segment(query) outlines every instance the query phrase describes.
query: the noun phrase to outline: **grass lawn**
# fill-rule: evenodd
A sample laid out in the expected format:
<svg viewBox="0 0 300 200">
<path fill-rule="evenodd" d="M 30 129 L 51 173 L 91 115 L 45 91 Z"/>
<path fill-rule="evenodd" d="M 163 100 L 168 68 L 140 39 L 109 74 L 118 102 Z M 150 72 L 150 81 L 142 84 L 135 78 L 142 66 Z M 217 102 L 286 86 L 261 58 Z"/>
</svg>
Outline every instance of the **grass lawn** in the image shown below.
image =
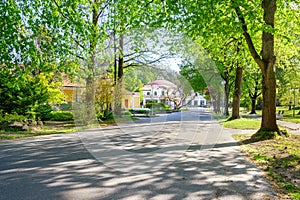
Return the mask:
<svg viewBox="0 0 300 200">
<path fill-rule="evenodd" d="M 256 119 L 246 118 L 239 118 L 241 119 L 231 120 L 220 120 L 220 122 L 223 126 L 227 128 L 240 129 L 258 130 L 260 127 L 261 121 Z"/>
<path fill-rule="evenodd" d="M 284 111 L 283 118 L 281 120 L 289 122 L 298 123 L 300 123 L 300 117 L 299 110 L 288 110 L 288 108 L 286 107 L 277 107 L 277 114 L 280 111 Z M 257 114 L 261 115 L 263 111 L 259 110 L 255 112 L 257 112 Z"/>
<path fill-rule="evenodd" d="M 293 114 L 293 110 L 284 110 L 284 114 L 282 120 L 295 123 L 300 123 L 300 115 L 298 114 L 299 112 L 299 110 L 295 110 L 294 113 L 294 117 Z"/>
<path fill-rule="evenodd" d="M 45 127 L 45 128 L 41 130 L 31 131 L 0 131 L 0 140 L 8 140 L 20 138 L 24 138 L 38 136 L 47 135 L 58 134 L 67 133 L 76 132 L 77 129 L 75 128 L 68 128 L 57 130 L 59 129 L 53 129 Z"/>
<path fill-rule="evenodd" d="M 234 135 L 234 137 L 240 144 L 242 149 L 246 154 L 251 162 L 253 163 L 265 172 L 266 177 L 276 190 L 278 194 L 280 199 L 291 199 L 300 200 L 300 135 L 294 135 L 288 138 L 274 139 L 270 140 L 258 141 L 254 141 L 250 139 L 251 135 L 244 135 Z"/>
</svg>

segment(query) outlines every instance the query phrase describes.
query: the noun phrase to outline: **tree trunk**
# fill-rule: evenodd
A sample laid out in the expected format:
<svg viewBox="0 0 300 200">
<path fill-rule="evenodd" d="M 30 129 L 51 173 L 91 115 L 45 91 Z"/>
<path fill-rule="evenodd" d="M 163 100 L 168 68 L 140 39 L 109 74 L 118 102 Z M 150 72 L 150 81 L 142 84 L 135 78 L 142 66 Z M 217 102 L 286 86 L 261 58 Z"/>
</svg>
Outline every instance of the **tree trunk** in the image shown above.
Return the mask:
<svg viewBox="0 0 300 200">
<path fill-rule="evenodd" d="M 236 119 L 240 118 L 240 99 L 241 95 L 242 81 L 242 76 L 243 68 L 238 66 L 237 65 L 236 72 L 235 83 L 233 99 L 233 106 L 231 119 Z"/>
<path fill-rule="evenodd" d="M 276 121 L 276 79 L 274 65 L 275 67 L 276 58 L 274 54 L 274 35 L 268 32 L 263 32 L 262 37 L 262 57 L 263 65 L 259 67 L 261 67 L 262 73 L 262 92 L 263 96 L 262 117 L 262 121 L 260 131 L 274 131 L 279 132 L 279 130 Z M 262 4 L 264 11 L 264 20 L 266 24 L 274 28 L 275 15 L 276 7 L 276 0 L 263 0 Z"/>
<path fill-rule="evenodd" d="M 251 98 L 251 110 L 250 114 L 256 114 L 256 98 L 252 97 L 254 98 Z"/>
<path fill-rule="evenodd" d="M 262 105 L 262 119 L 260 131 L 274 131 L 278 132 L 279 130 L 276 121 L 276 81 L 274 69 L 273 70 L 274 64 L 271 62 L 266 62 L 266 66 L 268 66 L 263 74 L 262 87 L 263 100 Z"/>
<path fill-rule="evenodd" d="M 226 82 L 224 87 L 225 93 L 225 97 L 224 102 L 225 100 L 224 105 L 224 115 L 227 116 L 229 115 L 229 92 L 230 94 L 229 80 L 225 80 Z"/>
<path fill-rule="evenodd" d="M 96 37 L 97 27 L 98 22 L 97 19 L 98 13 L 96 8 L 93 8 L 92 25 L 93 23 L 93 32 L 92 36 L 90 40 L 88 67 L 88 71 L 86 72 L 88 75 L 86 79 L 86 107 L 84 112 L 86 113 L 86 117 L 85 122 L 88 124 L 92 123 L 95 119 L 95 104 L 94 106 L 95 98 L 95 65 L 96 60 L 95 58 L 96 54 L 97 36 Z"/>
<path fill-rule="evenodd" d="M 115 106 L 114 104 L 115 109 L 114 114 L 115 112 L 116 116 L 121 116 L 122 110 L 122 80 L 124 68 L 124 57 L 123 59 L 124 54 L 123 50 L 124 46 L 124 37 L 121 33 L 119 41 L 119 51 L 118 68 L 118 72 L 117 83 L 115 89 L 115 96 L 114 101 L 115 99 Z"/>
</svg>

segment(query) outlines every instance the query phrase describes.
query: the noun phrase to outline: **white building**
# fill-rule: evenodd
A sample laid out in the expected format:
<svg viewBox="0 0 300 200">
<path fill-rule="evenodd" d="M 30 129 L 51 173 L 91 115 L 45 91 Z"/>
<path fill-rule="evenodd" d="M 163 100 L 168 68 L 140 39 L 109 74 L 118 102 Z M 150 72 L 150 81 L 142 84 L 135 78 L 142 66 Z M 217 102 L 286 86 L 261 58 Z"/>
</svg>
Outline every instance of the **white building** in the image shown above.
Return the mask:
<svg viewBox="0 0 300 200">
<path fill-rule="evenodd" d="M 159 79 L 146 84 L 143 88 L 143 97 L 144 95 L 143 103 L 144 107 L 146 105 L 148 101 L 153 101 L 159 103 L 165 103 L 171 107 L 172 109 L 174 106 L 174 99 L 178 99 L 178 101 L 179 101 L 183 100 L 181 95 L 183 94 L 178 91 L 178 87 L 173 83 L 169 81 L 161 79 Z M 181 104 L 188 106 L 202 106 L 202 107 L 206 106 L 206 100 L 203 96 L 193 92 L 191 93 L 193 94 L 185 98 Z M 170 94 L 171 94 L 176 93 L 172 95 L 173 102 L 170 98 Z"/>
<path fill-rule="evenodd" d="M 168 101 L 167 96 L 168 92 L 172 91 L 170 90 L 174 90 L 178 87 L 176 85 L 166 80 L 160 79 L 153 81 L 145 85 L 142 90 L 143 90 L 143 95 L 144 97 L 143 101 L 143 105 L 147 105 L 145 104 L 149 101 L 153 101 L 159 103 L 165 103 L 169 105 L 170 102 Z"/>
</svg>

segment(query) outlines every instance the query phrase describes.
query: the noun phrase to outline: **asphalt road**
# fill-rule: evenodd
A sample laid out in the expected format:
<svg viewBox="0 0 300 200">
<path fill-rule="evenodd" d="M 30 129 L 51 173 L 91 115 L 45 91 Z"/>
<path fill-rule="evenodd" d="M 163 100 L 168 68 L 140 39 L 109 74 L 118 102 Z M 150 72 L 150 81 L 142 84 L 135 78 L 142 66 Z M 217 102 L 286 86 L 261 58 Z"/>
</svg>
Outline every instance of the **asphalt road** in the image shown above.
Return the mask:
<svg viewBox="0 0 300 200">
<path fill-rule="evenodd" d="M 246 161 L 238 146 L 232 138 L 231 133 L 221 127 L 213 118 L 207 110 L 198 108 L 185 112 L 166 114 L 152 118 L 146 118 L 128 123 L 120 123 L 116 126 L 84 131 L 76 133 L 0 142 L 0 199 L 139 199 L 267 199 L 275 199 L 275 194 L 273 190 L 263 177 L 258 169 Z"/>
</svg>

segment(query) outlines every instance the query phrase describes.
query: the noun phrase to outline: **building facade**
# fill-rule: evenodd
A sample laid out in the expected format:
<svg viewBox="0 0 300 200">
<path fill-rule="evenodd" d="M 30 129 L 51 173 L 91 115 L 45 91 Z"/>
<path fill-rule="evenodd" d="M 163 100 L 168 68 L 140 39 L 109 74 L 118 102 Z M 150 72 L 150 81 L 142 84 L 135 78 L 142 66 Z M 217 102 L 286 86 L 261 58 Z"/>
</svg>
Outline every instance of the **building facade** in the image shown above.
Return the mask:
<svg viewBox="0 0 300 200">
<path fill-rule="evenodd" d="M 158 79 L 147 84 L 142 88 L 144 98 L 143 99 L 143 105 L 144 107 L 147 103 L 147 102 L 151 101 L 159 103 L 164 103 L 168 105 L 172 108 L 174 108 L 174 101 L 179 101 L 182 107 L 183 106 L 188 106 L 192 107 L 193 106 L 198 107 L 200 106 L 205 107 L 206 105 L 206 100 L 203 96 L 198 93 L 191 92 L 191 95 L 184 98 L 182 93 L 175 84 L 169 81 L 161 79 Z"/>
</svg>

